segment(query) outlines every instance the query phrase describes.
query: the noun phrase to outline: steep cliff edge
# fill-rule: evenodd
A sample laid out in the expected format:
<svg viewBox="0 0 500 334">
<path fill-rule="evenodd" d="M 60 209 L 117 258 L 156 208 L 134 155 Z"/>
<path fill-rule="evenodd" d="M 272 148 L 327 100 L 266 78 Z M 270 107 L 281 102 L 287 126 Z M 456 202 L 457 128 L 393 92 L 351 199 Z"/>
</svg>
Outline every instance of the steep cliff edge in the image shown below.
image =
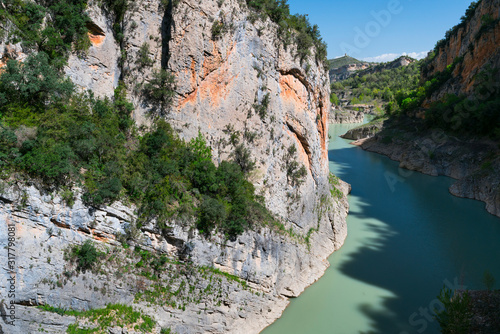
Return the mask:
<svg viewBox="0 0 500 334">
<path fill-rule="evenodd" d="M 80 315 L 68 314 L 64 310 L 86 311 L 115 303 L 132 305 L 151 317 L 157 324 L 151 332 L 159 333 L 160 328 L 170 328 L 177 333 L 257 333 L 278 318 L 286 306 L 288 297 L 295 297 L 321 276 L 328 265 L 327 256 L 340 247 L 346 236 L 347 194 L 349 186 L 329 174 L 326 142 L 328 133 L 329 79 L 313 48 L 301 55 L 294 42 L 285 47 L 278 37 L 278 26 L 267 17 L 255 18 L 255 13 L 245 2 L 233 0 L 200 2 L 185 0 L 163 3 L 146 0 L 132 3 L 122 18 L 96 3 L 89 3 L 87 10 L 90 20 L 87 24 L 91 45 L 85 52 L 70 54 L 65 73 L 83 90 L 88 90 L 101 97 L 112 97 L 120 79 L 124 81 L 134 106 L 133 117 L 138 124 L 151 126 L 155 117 L 160 116 L 174 126 L 182 138 L 189 140 L 201 133 L 210 145 L 216 163 L 234 158 L 238 147 L 249 152 L 256 168 L 248 176 L 279 224 L 257 226 L 230 241 L 221 233 L 207 237 L 199 232 L 192 222 L 168 221 L 159 226 L 154 220 L 135 229 L 138 209 L 127 201 L 94 207 L 84 203 L 81 190 L 75 192 L 74 203 L 66 204 L 63 194 L 9 178 L 2 182 L 0 201 L 1 244 L 8 244 L 10 228 L 14 231 L 15 262 L 7 276 L 15 276 L 15 297 L 6 296 L 9 283 L 5 278 L 0 281 L 3 316 L 12 304 L 16 311 L 16 326 L 10 326 L 7 317 L 2 317 L 1 330 L 11 333 L 27 333 L 42 329 L 47 332 L 60 333 L 76 322 L 83 327 L 95 327 Z M 147 99 L 143 89 L 161 69 L 171 71 L 176 81 L 171 107 L 165 108 Z M 98 267 L 82 272 L 63 255 L 93 239 L 102 256 Z M 4 248 L 0 255 L 1 263 L 8 263 L 9 251 Z M 115 28 L 118 18 L 122 23 L 121 31 Z M 21 54 L 30 53 L 17 44 Z M 161 269 L 148 272 L 148 265 Z"/>
<path fill-rule="evenodd" d="M 500 15 L 499 11 L 500 1 L 493 0 L 491 1 L 478 1 L 468 9 L 460 24 L 449 30 L 446 34 L 446 38 L 438 42 L 435 49 L 425 62 L 422 68 L 422 78 L 424 82 L 430 80 L 439 73 L 450 71 L 449 77 L 424 101 L 424 107 L 428 107 L 433 103 L 443 99 L 446 94 L 463 95 L 470 96 L 475 94 L 474 86 L 478 79 L 478 74 L 485 69 L 496 69 L 500 67 Z M 491 82 L 498 82 L 500 73 L 496 73 L 490 78 Z"/>
</svg>

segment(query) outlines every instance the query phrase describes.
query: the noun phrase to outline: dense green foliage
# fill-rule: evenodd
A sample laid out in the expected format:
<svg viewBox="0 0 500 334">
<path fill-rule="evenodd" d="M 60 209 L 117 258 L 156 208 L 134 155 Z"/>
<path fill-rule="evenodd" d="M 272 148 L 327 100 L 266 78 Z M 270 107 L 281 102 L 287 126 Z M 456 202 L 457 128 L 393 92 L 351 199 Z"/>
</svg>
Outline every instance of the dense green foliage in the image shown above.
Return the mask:
<svg viewBox="0 0 500 334">
<path fill-rule="evenodd" d="M 441 328 L 441 332 L 446 334 L 463 333 L 469 333 L 471 325 L 471 320 L 472 316 L 471 309 L 471 299 L 467 291 L 466 291 L 459 295 L 455 293 L 451 290 L 445 287 L 443 287 L 438 298 L 444 307 L 444 310 L 437 310 L 435 317 Z"/>
<path fill-rule="evenodd" d="M 17 0 L 4 0 L 0 9 L 0 22 L 8 26 L 13 27 L 8 37 L 12 42 L 17 42 L 22 41 L 25 48 L 43 52 L 49 56 L 51 64 L 55 65 L 59 70 L 65 63 L 67 54 L 73 49 L 80 50 L 84 50 L 90 46 L 90 42 L 88 38 L 86 25 L 89 19 L 85 11 L 87 4 L 87 0 L 73 0 L 65 1 L 47 0 L 43 6 L 37 4 L 29 1 Z"/>
<path fill-rule="evenodd" d="M 311 55 L 311 48 L 315 47 L 315 55 L 317 64 L 321 62 L 328 68 L 327 53 L 327 48 L 326 43 L 321 39 L 318 25 L 311 25 L 306 15 L 291 15 L 288 4 L 286 0 L 246 0 L 248 6 L 253 9 L 259 14 L 252 16 L 251 20 L 268 17 L 279 26 L 278 32 L 278 36 L 286 46 L 293 42 L 297 45 L 297 53 L 296 55 L 302 63 L 307 57 Z"/>
<path fill-rule="evenodd" d="M 63 79 L 57 69 L 50 65 L 50 60 L 48 55 L 43 52 L 29 56 L 22 66 L 15 60 L 8 61 L 7 66 L 0 78 L 0 108 L 4 109 L 3 113 L 9 113 L 8 110 L 17 105 L 25 104 L 25 107 L 37 113 L 42 113 L 46 105 L 51 103 L 58 104 L 67 99 L 73 89 L 73 85 L 69 79 Z"/>
<path fill-rule="evenodd" d="M 468 97 L 448 94 L 441 100 L 433 104 L 426 112 L 426 121 L 429 126 L 436 127 L 449 131 L 458 133 L 483 136 L 488 136 L 494 139 L 500 138 L 500 86 L 494 81 L 497 76 L 499 69 L 486 69 L 477 76 L 475 87 L 475 95 Z"/>
<path fill-rule="evenodd" d="M 419 83 L 420 62 L 415 62 L 408 65 L 393 69 L 384 70 L 370 74 L 362 74 L 353 76 L 343 81 L 332 83 L 331 87 L 333 92 L 331 99 L 334 104 L 338 99 L 333 95 L 336 91 L 348 89 L 352 91 L 352 104 L 365 103 L 371 103 L 376 100 L 387 103 L 394 102 L 401 96 L 404 96 L 417 87 Z"/>
<path fill-rule="evenodd" d="M 487 136 L 494 138 L 500 138 L 500 95 L 500 88 L 496 81 L 499 69 L 486 68 L 476 75 L 474 90 L 474 94 L 468 97 L 448 94 L 432 104 L 426 109 L 425 122 L 430 128 L 439 128 L 449 132 L 472 135 Z M 411 111 L 421 107 L 424 100 L 430 97 L 452 78 L 452 73 L 462 62 L 464 58 L 457 58 L 443 71 L 435 74 L 412 91 L 406 94 L 396 96 L 397 104 L 389 111 L 395 114 Z"/>
</svg>

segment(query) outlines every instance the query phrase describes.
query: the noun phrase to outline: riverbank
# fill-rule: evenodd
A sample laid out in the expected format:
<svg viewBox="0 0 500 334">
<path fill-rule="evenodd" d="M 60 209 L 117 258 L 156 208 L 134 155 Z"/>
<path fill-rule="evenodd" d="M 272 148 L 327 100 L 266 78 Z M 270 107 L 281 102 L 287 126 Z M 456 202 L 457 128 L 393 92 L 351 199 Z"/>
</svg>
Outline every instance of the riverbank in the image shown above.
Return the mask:
<svg viewBox="0 0 500 334">
<path fill-rule="evenodd" d="M 376 134 L 370 133 L 371 136 L 352 143 L 367 151 L 383 154 L 393 160 L 400 162 L 400 167 L 434 176 L 443 175 L 458 180 L 449 187 L 450 193 L 458 197 L 475 199 L 486 203 L 486 210 L 493 215 L 500 217 L 500 176 L 496 171 L 500 171 L 500 151 L 498 143 L 487 139 L 467 138 L 457 138 L 441 131 L 424 129 L 422 123 L 417 121 L 408 120 L 397 124 L 388 120 Z"/>
<path fill-rule="evenodd" d="M 339 109 L 331 109 L 329 115 L 329 124 L 344 124 L 363 123 L 365 114 L 364 112 L 351 109 L 344 109 L 337 107 Z"/>
</svg>

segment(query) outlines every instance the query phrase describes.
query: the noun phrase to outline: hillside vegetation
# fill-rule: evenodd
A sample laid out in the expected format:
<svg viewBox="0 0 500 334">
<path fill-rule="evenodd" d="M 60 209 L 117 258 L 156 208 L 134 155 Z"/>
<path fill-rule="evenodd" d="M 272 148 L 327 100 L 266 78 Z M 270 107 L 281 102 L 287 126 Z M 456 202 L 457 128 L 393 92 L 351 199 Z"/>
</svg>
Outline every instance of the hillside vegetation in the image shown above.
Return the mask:
<svg viewBox="0 0 500 334">
<path fill-rule="evenodd" d="M 387 104 L 386 109 L 390 112 L 395 108 L 396 102 L 418 86 L 419 82 L 421 62 L 415 62 L 408 65 L 393 69 L 384 70 L 370 74 L 364 74 L 355 75 L 345 80 L 331 84 L 332 94 L 332 102 L 338 104 L 338 94 L 343 91 L 348 91 L 352 92 L 349 98 L 352 104 L 366 103 L 370 104 L 374 103 L 383 104 Z"/>
<path fill-rule="evenodd" d="M 500 138 L 500 87 L 495 83 L 498 77 L 500 69 L 487 65 L 474 75 L 474 83 L 472 93 L 468 94 L 453 94 L 447 93 L 450 83 L 455 77 L 456 70 L 461 70 L 465 64 L 463 55 L 454 59 L 443 71 L 429 75 L 429 65 L 439 54 L 442 48 L 450 42 L 451 37 L 456 35 L 459 29 L 465 27 L 474 15 L 481 1 L 471 3 L 460 23 L 448 31 L 443 40 L 438 41 L 434 49 L 422 63 L 421 80 L 418 86 L 406 94 L 397 98 L 397 107 L 390 111 L 397 116 L 425 108 L 425 124 L 431 128 L 440 128 L 451 133 L 478 136 L 484 136 L 496 139 Z M 498 25 L 499 21 L 485 15 L 481 19 L 481 27 L 475 37 L 476 42 L 480 39 L 481 35 Z M 441 97 L 425 107 L 423 103 L 437 92 L 443 92 Z M 474 47 L 471 43 L 468 48 L 468 52 L 473 51 Z"/>
</svg>

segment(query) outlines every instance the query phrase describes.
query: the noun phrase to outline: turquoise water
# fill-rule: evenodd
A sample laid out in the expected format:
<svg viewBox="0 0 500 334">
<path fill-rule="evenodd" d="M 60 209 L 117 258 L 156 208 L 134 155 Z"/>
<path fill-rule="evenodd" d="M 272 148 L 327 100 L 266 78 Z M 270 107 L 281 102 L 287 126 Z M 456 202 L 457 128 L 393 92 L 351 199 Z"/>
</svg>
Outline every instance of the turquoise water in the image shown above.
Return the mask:
<svg viewBox="0 0 500 334">
<path fill-rule="evenodd" d="M 331 140 L 329 148 L 330 170 L 335 174 L 351 184 L 353 189 L 349 198 L 348 237 L 343 247 L 329 258 L 331 266 L 320 280 L 309 288 L 298 298 L 294 299 L 279 320 L 261 333 L 266 334 L 294 334 L 311 333 L 318 334 L 391 333 L 438 333 L 440 329 L 432 317 L 432 310 L 441 307 L 435 298 L 444 284 L 454 289 L 464 284 L 469 289 L 484 289 L 482 281 L 484 271 L 488 270 L 498 279 L 496 288 L 500 288 L 500 219 L 487 213 L 482 202 L 457 198 L 449 194 L 448 189 L 453 180 L 445 177 L 433 177 L 400 169 L 397 163 L 383 156 L 361 150 L 338 137 L 354 125 L 330 125 Z"/>
</svg>

